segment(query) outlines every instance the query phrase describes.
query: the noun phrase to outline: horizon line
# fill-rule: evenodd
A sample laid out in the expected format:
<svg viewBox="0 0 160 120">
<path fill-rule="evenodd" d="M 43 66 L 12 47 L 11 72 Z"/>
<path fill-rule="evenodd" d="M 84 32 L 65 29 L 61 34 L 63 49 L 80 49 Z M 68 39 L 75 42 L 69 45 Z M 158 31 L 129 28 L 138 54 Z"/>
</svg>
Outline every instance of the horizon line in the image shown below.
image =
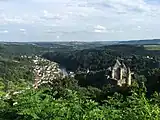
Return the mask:
<svg viewBox="0 0 160 120">
<path fill-rule="evenodd" d="M 149 40 L 147 41 L 152 40 L 160 40 L 160 38 L 158 39 L 159 38 L 155 39 L 137 39 L 123 40 L 94 40 L 90 41 L 84 40 L 61 40 L 57 41 L 59 40 L 51 41 L 0 41 L 0 43 L 37 43 L 37 42 L 41 43 L 46 42 L 46 43 L 57 42 L 124 42 L 122 41 L 126 42 L 133 41 L 138 41 Z"/>
</svg>

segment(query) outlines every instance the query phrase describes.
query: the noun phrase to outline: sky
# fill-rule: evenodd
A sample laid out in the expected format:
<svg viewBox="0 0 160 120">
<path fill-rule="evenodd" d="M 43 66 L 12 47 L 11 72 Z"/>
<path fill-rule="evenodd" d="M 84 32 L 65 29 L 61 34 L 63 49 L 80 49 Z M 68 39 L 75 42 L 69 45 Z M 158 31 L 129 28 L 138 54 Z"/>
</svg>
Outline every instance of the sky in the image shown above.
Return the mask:
<svg viewBox="0 0 160 120">
<path fill-rule="evenodd" d="M 160 38 L 160 0 L 0 0 L 0 41 L 16 41 L 20 42 L 33 41 L 93 41 L 104 40 L 108 41 L 115 40 L 125 40 L 148 39 L 156 39 Z"/>
</svg>

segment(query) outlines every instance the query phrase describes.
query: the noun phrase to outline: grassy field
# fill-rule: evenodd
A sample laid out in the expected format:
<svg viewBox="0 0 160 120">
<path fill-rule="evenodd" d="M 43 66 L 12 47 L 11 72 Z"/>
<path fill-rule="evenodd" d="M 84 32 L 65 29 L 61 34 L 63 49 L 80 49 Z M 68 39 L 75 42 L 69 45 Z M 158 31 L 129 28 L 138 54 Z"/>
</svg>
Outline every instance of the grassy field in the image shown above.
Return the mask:
<svg viewBox="0 0 160 120">
<path fill-rule="evenodd" d="M 160 50 L 160 45 L 144 45 L 144 48 L 148 50 Z"/>
</svg>

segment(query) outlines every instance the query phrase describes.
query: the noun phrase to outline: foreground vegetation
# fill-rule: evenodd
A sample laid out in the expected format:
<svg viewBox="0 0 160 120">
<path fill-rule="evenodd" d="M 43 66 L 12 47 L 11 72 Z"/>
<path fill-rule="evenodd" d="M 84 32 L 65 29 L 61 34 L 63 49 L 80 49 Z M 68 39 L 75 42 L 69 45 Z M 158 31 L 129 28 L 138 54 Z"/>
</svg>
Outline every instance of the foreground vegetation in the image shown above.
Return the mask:
<svg viewBox="0 0 160 120">
<path fill-rule="evenodd" d="M 15 96 L 11 99 L 7 101 L 3 100 L 0 100 L 0 115 L 1 119 L 6 120 L 14 119 L 23 120 L 33 119 L 34 120 L 54 120 L 52 119 L 59 120 L 77 120 L 81 119 L 86 120 L 120 120 L 156 120 L 160 120 L 160 112 L 159 99 L 160 97 L 158 93 L 155 93 L 151 99 L 146 98 L 145 90 L 139 87 L 135 86 L 131 90 L 130 95 L 124 95 L 119 93 L 115 93 L 111 96 L 107 96 L 105 100 L 101 104 L 97 102 L 88 96 L 87 95 L 83 96 L 84 93 L 79 93 L 82 91 L 78 91 L 67 89 L 63 89 L 63 94 L 61 90 L 55 91 L 46 89 L 38 90 L 30 90 L 26 91 L 22 94 Z M 96 95 L 96 92 L 92 91 L 91 95 Z"/>
</svg>

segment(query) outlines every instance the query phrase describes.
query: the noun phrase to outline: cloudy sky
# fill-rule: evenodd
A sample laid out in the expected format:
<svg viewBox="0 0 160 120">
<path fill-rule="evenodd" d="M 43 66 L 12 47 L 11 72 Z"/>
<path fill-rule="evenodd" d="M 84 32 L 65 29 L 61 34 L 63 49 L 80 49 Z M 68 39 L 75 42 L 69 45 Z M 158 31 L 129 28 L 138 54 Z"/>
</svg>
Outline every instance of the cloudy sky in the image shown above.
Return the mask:
<svg viewBox="0 0 160 120">
<path fill-rule="evenodd" d="M 160 38 L 160 0 L 0 0 L 0 41 L 62 41 L 79 40 L 83 41 L 104 40 L 122 40 L 143 39 Z"/>
</svg>

